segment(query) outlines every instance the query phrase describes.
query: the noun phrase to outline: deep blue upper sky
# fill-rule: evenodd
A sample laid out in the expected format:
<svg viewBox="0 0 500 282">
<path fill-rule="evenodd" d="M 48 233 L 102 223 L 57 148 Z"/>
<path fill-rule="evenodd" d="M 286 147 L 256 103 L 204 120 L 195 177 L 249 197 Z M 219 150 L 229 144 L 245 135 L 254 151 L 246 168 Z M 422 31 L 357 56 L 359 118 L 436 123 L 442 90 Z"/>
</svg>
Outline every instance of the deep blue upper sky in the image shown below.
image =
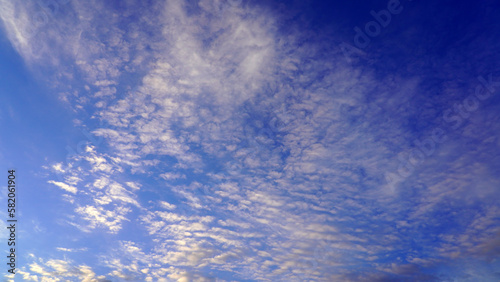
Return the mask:
<svg viewBox="0 0 500 282">
<path fill-rule="evenodd" d="M 495 1 L 277 1 L 219 0 L 126 1 L 78 0 L 28 1 L 0 0 L 0 157 L 3 170 L 16 169 L 18 184 L 18 259 L 16 281 L 500 281 L 500 190 L 500 137 L 499 4 Z M 6 202 L 6 181 L 0 197 Z M 9 235 L 1 225 L 3 241 Z"/>
</svg>

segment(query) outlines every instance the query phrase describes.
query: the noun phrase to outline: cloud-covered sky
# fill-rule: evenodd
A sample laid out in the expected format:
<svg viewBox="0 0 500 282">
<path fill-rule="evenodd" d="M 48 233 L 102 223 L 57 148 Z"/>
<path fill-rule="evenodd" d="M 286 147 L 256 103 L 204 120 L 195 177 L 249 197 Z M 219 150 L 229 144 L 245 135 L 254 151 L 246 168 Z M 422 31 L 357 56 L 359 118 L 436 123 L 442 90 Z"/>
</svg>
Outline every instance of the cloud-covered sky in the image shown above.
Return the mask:
<svg viewBox="0 0 500 282">
<path fill-rule="evenodd" d="M 500 122 L 499 20 L 500 5 L 492 0 L 476 2 L 458 1 L 314 1 L 194 0 L 138 1 L 0 0 L 0 99 L 0 158 L 3 170 L 16 169 L 18 182 L 18 259 L 16 281 L 500 281 Z M 7 240 L 6 207 L 1 209 L 2 242 Z M 0 197 L 7 203 L 6 176 Z"/>
</svg>

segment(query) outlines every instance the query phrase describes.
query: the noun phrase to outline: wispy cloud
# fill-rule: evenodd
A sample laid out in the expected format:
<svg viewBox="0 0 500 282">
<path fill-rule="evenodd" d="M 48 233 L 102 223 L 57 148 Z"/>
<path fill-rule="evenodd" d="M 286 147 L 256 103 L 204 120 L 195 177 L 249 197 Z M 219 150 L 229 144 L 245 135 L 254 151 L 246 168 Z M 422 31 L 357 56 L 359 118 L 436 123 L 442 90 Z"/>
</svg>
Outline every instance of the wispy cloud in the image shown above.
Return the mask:
<svg viewBox="0 0 500 282">
<path fill-rule="evenodd" d="M 43 56 L 33 54 L 34 41 L 23 33 L 34 7 L 5 0 L 0 4 L 6 7 L 0 14 L 11 42 L 27 62 L 63 70 L 60 75 L 52 75 L 62 100 L 91 124 L 100 123 L 88 131 L 105 141 L 100 146 L 88 144 L 79 154 L 47 168 L 61 179 L 47 181 L 72 195 L 73 213 L 65 222 L 88 234 L 104 232 L 117 243 L 98 253 L 108 272 L 98 277 L 90 267 L 61 260 L 34 262 L 20 272 L 26 280 L 67 278 L 140 280 L 211 281 L 219 273 L 238 279 L 302 281 L 385 281 L 399 278 L 419 280 L 438 279 L 424 271 L 432 263 L 472 256 L 478 259 L 492 259 L 498 255 L 498 209 L 492 201 L 498 183 L 491 167 L 479 161 L 487 156 L 472 152 L 457 154 L 462 142 L 447 142 L 404 182 L 388 187 L 384 173 L 398 169 L 393 160 L 405 157 L 414 140 L 427 138 L 433 126 L 422 126 L 418 134 L 413 130 L 415 117 L 432 124 L 435 114 L 432 102 L 445 108 L 446 102 L 439 99 L 428 101 L 417 96 L 428 84 L 418 75 L 385 74 L 375 66 L 361 67 L 347 63 L 342 52 L 331 47 L 331 42 L 293 28 L 282 30 L 281 13 L 246 1 L 175 1 L 143 3 L 70 2 L 38 35 Z M 475 144 L 483 151 L 497 156 L 498 140 L 493 132 L 498 115 L 486 110 L 473 117 L 460 133 L 463 138 L 474 138 L 474 126 L 492 126 Z M 56 249 L 70 255 L 73 249 L 60 247 Z M 488 204 L 477 210 L 477 205 L 485 200 Z"/>
<path fill-rule="evenodd" d="M 64 190 L 73 194 L 76 194 L 77 192 L 77 188 L 62 182 L 52 181 L 53 180 L 47 182 L 55 185 Z"/>
</svg>

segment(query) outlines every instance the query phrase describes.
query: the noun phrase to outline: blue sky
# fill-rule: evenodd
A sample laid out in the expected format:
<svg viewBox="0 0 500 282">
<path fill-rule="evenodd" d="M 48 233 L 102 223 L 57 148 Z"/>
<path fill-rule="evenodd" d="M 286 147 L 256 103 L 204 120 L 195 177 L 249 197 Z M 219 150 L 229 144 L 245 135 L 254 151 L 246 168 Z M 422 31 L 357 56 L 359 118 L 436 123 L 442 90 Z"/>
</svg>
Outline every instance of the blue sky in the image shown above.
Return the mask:
<svg viewBox="0 0 500 282">
<path fill-rule="evenodd" d="M 56 0 L 36 1 L 0 0 L 0 158 L 3 170 L 16 169 L 18 192 L 18 259 L 16 281 L 500 281 L 500 174 L 500 72 L 498 68 L 500 41 L 499 5 L 494 1 L 251 1 L 247 0 L 97 1 Z M 6 220 L 0 224 L 2 241 L 7 240 Z M 6 179 L 0 197 L 6 202 Z M 6 207 L 0 214 L 7 220 Z"/>
</svg>

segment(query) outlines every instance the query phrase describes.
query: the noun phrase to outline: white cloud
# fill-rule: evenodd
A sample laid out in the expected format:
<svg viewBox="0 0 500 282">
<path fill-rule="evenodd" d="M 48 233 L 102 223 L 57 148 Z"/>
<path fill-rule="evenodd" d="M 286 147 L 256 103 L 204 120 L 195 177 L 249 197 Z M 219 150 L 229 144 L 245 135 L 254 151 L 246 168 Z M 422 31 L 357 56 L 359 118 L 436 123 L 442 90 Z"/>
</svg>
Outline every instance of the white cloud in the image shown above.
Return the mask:
<svg viewBox="0 0 500 282">
<path fill-rule="evenodd" d="M 39 263 L 35 262 L 29 263 L 29 270 L 22 266 L 17 272 L 18 275 L 22 275 L 24 281 L 65 281 L 68 279 L 78 279 L 78 281 L 91 282 L 102 280 L 105 277 L 96 277 L 96 275 L 92 268 L 84 264 L 78 265 L 71 261 L 52 259 L 45 261 L 42 259 L 38 259 Z M 35 256 L 31 259 L 37 258 Z"/>
<path fill-rule="evenodd" d="M 77 249 L 71 248 L 57 247 L 56 250 L 64 252 L 76 252 L 87 251 L 87 248 L 81 248 Z"/>
<path fill-rule="evenodd" d="M 182 179 L 186 179 L 186 176 L 182 174 L 178 173 L 164 173 L 159 176 L 163 178 L 166 180 L 171 180 Z"/>
<path fill-rule="evenodd" d="M 438 175 L 428 172 L 437 168 L 432 162 L 414 183 L 427 187 L 414 193 L 411 203 L 398 194 L 414 188 L 408 182 L 387 193 L 381 176 L 391 167 L 390 158 L 406 147 L 411 134 L 400 122 L 406 118 L 411 95 L 418 90 L 418 78 L 383 77 L 368 68 L 361 70 L 345 64 L 339 51 L 331 51 L 330 42 L 313 41 L 314 35 L 278 33 L 280 19 L 264 8 L 243 4 L 229 7 L 227 2 L 201 0 L 195 8 L 183 1 L 175 0 L 144 7 L 142 3 L 125 3 L 123 14 L 104 8 L 105 2 L 75 2 L 43 30 L 38 30 L 39 44 L 26 34 L 33 7 L 10 1 L 0 0 L 3 9 L 0 13 L 10 40 L 26 61 L 53 64 L 62 70 L 57 84 L 69 84 L 65 98 L 73 108 L 103 122 L 91 132 L 104 139 L 105 147 L 91 147 L 65 165 L 57 163 L 51 169 L 66 175 L 64 182 L 49 180 L 53 184 L 79 197 L 64 198 L 76 205 L 74 225 L 88 233 L 100 228 L 119 236 L 125 221 L 148 232 L 152 247 L 148 250 L 131 241 L 122 242 L 119 252 L 131 261 L 108 258 L 109 275 L 123 279 L 142 277 L 155 281 L 166 277 L 180 281 L 210 279 L 195 271 L 203 267 L 240 273 L 250 279 L 292 279 L 303 276 L 315 281 L 333 274 L 332 266 L 353 264 L 344 255 L 372 267 L 377 266 L 374 260 L 385 252 L 406 248 L 408 227 L 432 222 L 432 211 L 452 199 L 458 203 L 467 202 L 467 188 L 473 185 L 476 178 L 465 178 L 468 170 L 479 174 L 487 168 L 464 165 L 474 156 L 460 157 L 449 174 Z M 465 233 L 442 235 L 442 246 L 437 252 L 446 257 L 458 257 L 461 249 L 476 255 L 495 255 L 489 249 L 496 250 L 498 230 L 487 228 L 494 225 L 498 210 L 488 209 L 487 215 L 462 224 L 466 229 Z M 52 260 L 43 265 L 33 263 L 29 269 L 41 277 L 53 275 L 48 271 L 95 277 L 87 267 L 72 268 L 64 261 Z M 493 185 L 484 180 L 476 186 L 484 199 L 494 194 Z M 145 207 L 143 201 L 147 193 L 154 193 L 153 207 Z M 135 21 L 123 26 L 121 19 L 135 11 Z M 408 270 L 409 266 L 379 266 L 394 272 Z M 335 249 L 319 256 L 318 242 Z M 34 53 L 33 46 L 41 46 L 43 57 Z M 412 264 L 422 263 L 422 258 L 412 257 Z M 473 136 L 471 128 L 466 128 L 464 135 Z M 70 62 L 66 68 L 61 62 L 63 57 Z M 177 197 L 173 205 L 166 195 Z M 25 279 L 37 279 L 29 273 Z"/>
<path fill-rule="evenodd" d="M 51 180 L 47 182 L 55 185 L 66 191 L 71 193 L 76 194 L 78 190 L 76 187 L 74 187 L 62 182 L 54 181 Z"/>
<path fill-rule="evenodd" d="M 176 206 L 167 202 L 163 201 L 159 201 L 160 208 L 161 207 L 165 209 L 172 210 L 176 208 Z"/>
<path fill-rule="evenodd" d="M 74 211 L 81 215 L 83 219 L 89 222 L 88 226 L 82 227 L 82 230 L 87 232 L 98 227 L 103 227 L 108 229 L 112 233 L 117 233 L 122 227 L 122 222 L 129 220 L 125 217 L 130 211 L 130 209 L 125 207 L 118 207 L 112 210 L 106 210 L 100 206 L 87 206 L 83 207 L 78 207 Z"/>
</svg>

